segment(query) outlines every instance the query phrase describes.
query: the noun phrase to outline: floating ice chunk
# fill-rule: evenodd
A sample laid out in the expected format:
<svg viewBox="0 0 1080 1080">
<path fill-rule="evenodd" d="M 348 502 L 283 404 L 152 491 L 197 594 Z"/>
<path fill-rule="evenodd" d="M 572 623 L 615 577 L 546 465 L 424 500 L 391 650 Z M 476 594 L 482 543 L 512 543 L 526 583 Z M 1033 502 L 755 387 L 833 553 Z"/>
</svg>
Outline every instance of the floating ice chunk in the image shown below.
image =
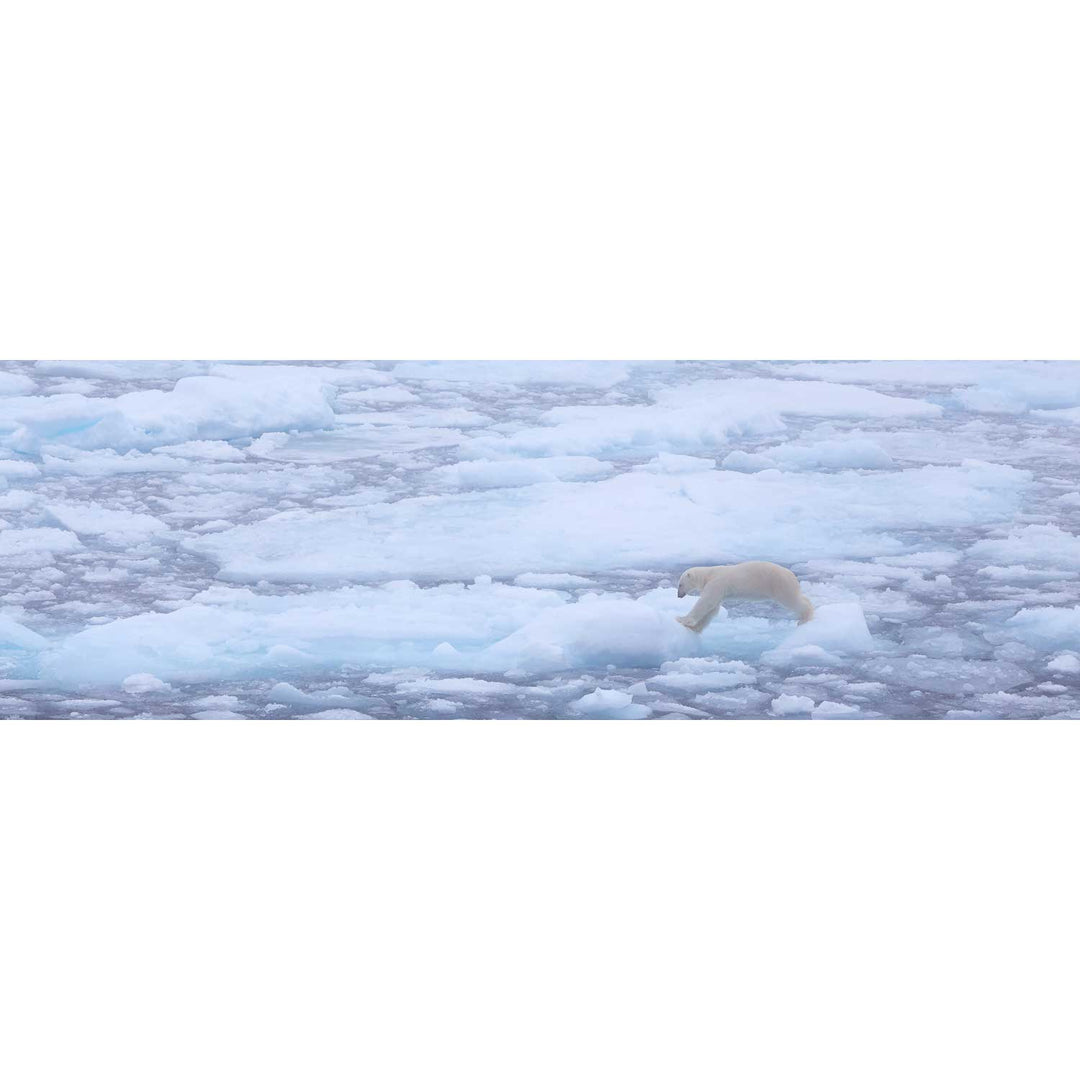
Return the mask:
<svg viewBox="0 0 1080 1080">
<path fill-rule="evenodd" d="M 244 461 L 246 456 L 243 451 L 223 440 L 199 440 L 153 448 L 152 454 L 167 454 L 178 457 L 206 461 Z"/>
<path fill-rule="evenodd" d="M 63 527 L 81 536 L 111 536 L 119 539 L 146 538 L 170 532 L 167 524 L 152 516 L 124 510 L 111 510 L 94 503 L 76 504 L 53 504 L 45 507 L 46 512 Z"/>
<path fill-rule="evenodd" d="M 18 622 L 10 615 L 5 612 L 0 612 L 0 650 L 15 649 L 27 651 L 37 651 L 47 646 L 48 642 L 46 638 Z"/>
<path fill-rule="evenodd" d="M 446 699 L 433 698 L 424 702 L 422 707 L 427 711 L 444 717 L 459 716 L 464 712 L 465 708 L 464 703 Z"/>
<path fill-rule="evenodd" d="M 824 605 L 819 607 L 810 621 L 797 627 L 774 649 L 764 653 L 761 658 L 764 663 L 776 667 L 788 666 L 795 663 L 837 663 L 838 656 L 863 654 L 874 650 L 874 642 L 866 623 L 862 608 L 858 602 Z"/>
<path fill-rule="evenodd" d="M 974 387 L 954 390 L 953 397 L 966 408 L 972 411 L 987 413 L 1016 414 L 1027 411 L 1028 404 L 1020 398 L 1002 389 Z"/>
<path fill-rule="evenodd" d="M 9 479 L 33 479 L 41 475 L 41 471 L 37 465 L 31 462 L 14 460 L 0 460 L 0 483 Z"/>
<path fill-rule="evenodd" d="M 359 404 L 363 405 L 374 404 L 392 404 L 416 402 L 420 400 L 417 394 L 402 386 L 380 386 L 360 391 L 353 391 L 340 394 L 337 399 L 338 403 Z"/>
<path fill-rule="evenodd" d="M 663 663 L 660 668 L 661 674 L 680 673 L 707 673 L 724 672 L 737 676 L 738 682 L 752 682 L 756 677 L 755 669 L 750 665 L 741 661 L 723 661 L 710 657 L 689 657 Z"/>
<path fill-rule="evenodd" d="M 370 362 L 349 362 L 337 367 L 318 367 L 317 376 L 326 384 L 337 387 L 366 386 L 383 386 L 392 384 L 395 380 L 391 374 L 375 369 Z"/>
<path fill-rule="evenodd" d="M 647 680 L 653 689 L 663 689 L 693 692 L 702 692 L 726 688 L 742 684 L 745 681 L 735 674 L 721 672 L 705 673 L 676 673 L 653 677 Z"/>
<path fill-rule="evenodd" d="M 995 707 L 999 715 L 1014 713 L 1031 713 L 1040 714 L 1057 710 L 1060 706 L 1060 702 L 1053 697 L 1034 695 L 1011 694 L 998 689 L 998 692 L 979 694 L 979 700 L 990 706 Z"/>
<path fill-rule="evenodd" d="M 564 456 L 540 459 L 512 459 L 492 461 L 467 461 L 435 468 L 429 473 L 433 479 L 450 487 L 482 489 L 523 486 L 559 480 L 566 481 L 592 480 L 613 474 L 614 466 L 609 462 L 602 462 L 592 457 L 576 456 Z"/>
<path fill-rule="evenodd" d="M 807 644 L 793 647 L 783 653 L 783 661 L 779 666 L 789 665 L 794 666 L 819 666 L 842 667 L 847 663 L 844 658 L 828 651 L 816 644 Z M 777 666 L 778 657 L 774 656 L 764 662 Z"/>
<path fill-rule="evenodd" d="M 469 409 L 444 407 L 439 409 L 412 408 L 408 409 L 365 412 L 358 414 L 338 414 L 338 422 L 358 423 L 375 430 L 398 427 L 419 428 L 451 428 L 466 429 L 486 426 L 494 422 L 490 415 Z"/>
<path fill-rule="evenodd" d="M 0 492 L 0 509 L 7 510 L 21 510 L 26 509 L 40 500 L 40 495 L 31 491 L 19 490 Z"/>
<path fill-rule="evenodd" d="M 93 395 L 99 391 L 98 381 L 87 379 L 64 379 L 46 386 L 41 390 L 45 395 L 63 393 L 70 394 Z"/>
<path fill-rule="evenodd" d="M 37 451 L 43 443 L 54 442 L 84 449 L 148 450 L 165 444 L 256 435 L 264 431 L 323 428 L 333 424 L 334 415 L 321 384 L 281 371 L 246 381 L 241 392 L 233 379 L 210 376 L 182 377 L 171 391 L 153 390 L 137 391 L 112 398 L 88 398 L 78 395 L 0 399 L 0 427 L 15 428 L 0 440 L 18 451 Z"/>
<path fill-rule="evenodd" d="M 670 616 L 640 601 L 618 598 L 570 604 L 542 612 L 524 626 L 487 649 L 476 659 L 490 670 L 519 669 L 530 673 L 612 665 L 621 667 L 654 667 L 666 660 L 694 654 L 701 650 L 700 638 L 674 621 Z"/>
<path fill-rule="evenodd" d="M 604 388 L 611 387 L 627 378 L 631 369 L 630 365 L 622 362 L 602 361 L 433 361 L 398 363 L 393 369 L 393 376 L 400 378 L 422 380 L 434 379 L 448 382 L 528 384 L 576 384 Z"/>
<path fill-rule="evenodd" d="M 692 700 L 695 705 L 709 711 L 712 715 L 735 712 L 741 716 L 745 717 L 763 710 L 765 702 L 769 701 L 769 695 L 748 686 L 741 686 L 723 691 L 712 691 L 695 696 Z"/>
<path fill-rule="evenodd" d="M 691 658 L 665 662 L 661 665 L 660 674 L 647 679 L 649 688 L 701 692 L 721 689 L 754 682 L 756 678 L 756 672 L 751 666 L 741 661 L 721 661 L 710 658 Z"/>
<path fill-rule="evenodd" d="M 266 649 L 266 660 L 274 669 L 311 668 L 316 668 L 320 666 L 319 658 L 315 655 L 285 644 L 273 644 Z"/>
<path fill-rule="evenodd" d="M 466 677 L 457 678 L 426 678 L 406 680 L 398 684 L 397 691 L 407 693 L 449 693 L 463 695 L 494 696 L 518 695 L 522 693 L 537 692 L 537 688 L 520 686 L 513 683 L 505 683 Z"/>
<path fill-rule="evenodd" d="M 377 459 L 409 467 L 408 452 L 439 447 L 451 447 L 469 443 L 471 437 L 451 428 L 469 426 L 459 423 L 445 426 L 448 417 L 444 414 L 427 413 L 427 420 L 443 420 L 444 426 L 433 424 L 419 425 L 419 415 L 361 413 L 357 414 L 338 414 L 336 418 L 339 427 L 330 432 L 297 437 L 276 453 L 264 455 L 275 460 L 314 460 L 342 460 Z M 393 423 L 376 424 L 368 421 L 381 415 L 396 415 Z M 427 466 L 413 464 L 414 468 Z"/>
<path fill-rule="evenodd" d="M 123 690 L 130 694 L 142 694 L 168 691 L 172 689 L 170 685 L 151 673 L 140 673 L 127 676 L 120 682 Z"/>
<path fill-rule="evenodd" d="M 35 363 L 35 373 L 46 377 L 71 376 L 127 382 L 142 380 L 173 380 L 194 374 L 204 374 L 209 365 L 202 361 L 71 361 L 43 360 Z"/>
<path fill-rule="evenodd" d="M 773 714 L 783 716 L 810 712 L 815 706 L 814 700 L 808 696 L 781 694 L 771 702 L 770 708 Z"/>
<path fill-rule="evenodd" d="M 316 709 L 330 707 L 351 707 L 355 705 L 369 705 L 374 703 L 372 698 L 354 694 L 345 686 L 335 686 L 322 691 L 305 692 L 286 682 L 282 682 L 273 686 L 267 696 L 268 701 L 295 707 Z"/>
<path fill-rule="evenodd" d="M 233 438 L 277 430 L 312 429 L 330 426 L 334 417 L 322 387 L 305 379 L 293 377 L 291 372 L 268 369 L 257 378 L 246 381 L 241 392 L 232 380 L 211 376 L 180 379 L 171 393 L 148 391 L 121 396 L 115 400 L 124 417 L 137 433 L 148 432 L 140 441 L 152 445 Z"/>
<path fill-rule="evenodd" d="M 986 364 L 967 361 L 924 361 L 891 360 L 849 362 L 821 361 L 777 364 L 778 374 L 787 374 L 802 378 L 853 384 L 901 384 L 943 386 L 975 383 L 980 377 L 980 369 L 986 368 Z M 984 370 L 984 376 L 990 373 Z"/>
<path fill-rule="evenodd" d="M 721 462 L 722 468 L 740 472 L 753 473 L 777 468 L 778 464 L 775 459 L 765 454 L 758 454 L 741 451 L 732 451 L 725 456 Z"/>
<path fill-rule="evenodd" d="M 988 566 L 982 567 L 976 571 L 977 575 L 986 577 L 994 581 L 1012 581 L 1016 582 L 1033 581 L 1037 582 L 1077 577 L 1077 573 L 1058 569 L 1035 569 L 1022 565 L 1013 565 L 1009 566 Z"/>
<path fill-rule="evenodd" d="M 713 470 L 716 466 L 716 459 L 661 452 L 649 462 L 635 466 L 635 470 L 673 475 L 678 474 L 708 471 Z"/>
<path fill-rule="evenodd" d="M 262 434 L 248 445 L 246 449 L 247 455 L 276 459 L 275 454 L 290 442 L 291 437 L 287 432 L 279 431 L 269 431 Z"/>
<path fill-rule="evenodd" d="M 572 704 L 570 710 L 585 717 L 596 719 L 641 719 L 651 715 L 651 708 L 643 704 L 634 704 L 631 695 L 617 690 L 596 689 Z"/>
<path fill-rule="evenodd" d="M 1055 361 L 989 362 L 954 361 L 891 361 L 799 363 L 778 368 L 800 377 L 847 383 L 886 383 L 933 386 L 966 386 L 974 389 L 956 392 L 955 399 L 970 410 L 992 412 L 1021 412 L 1028 408 L 1059 409 L 1080 404 L 1080 363 Z"/>
<path fill-rule="evenodd" d="M 572 574 L 548 573 L 524 573 L 516 576 L 513 580 L 514 585 L 525 587 L 550 588 L 560 589 L 565 588 L 585 587 L 596 584 L 592 579 Z"/>
<path fill-rule="evenodd" d="M 217 709 L 236 710 L 240 705 L 240 699 L 234 695 L 210 695 L 192 701 L 190 706 L 205 709 Z"/>
<path fill-rule="evenodd" d="M 192 494 L 175 495 L 171 497 L 158 497 L 155 501 L 167 509 L 166 517 L 168 521 L 182 522 L 221 518 L 225 515 L 240 516 L 259 506 L 261 501 L 257 494 L 248 495 L 233 491 L 203 491 Z"/>
<path fill-rule="evenodd" d="M 1065 672 L 1070 673 L 1080 673 L 1080 656 L 1074 653 L 1061 653 L 1048 662 L 1046 666 L 1048 670 Z"/>
<path fill-rule="evenodd" d="M 1080 404 L 1080 364 L 1073 362 L 1049 362 L 1027 361 L 1017 363 L 999 364 L 994 372 L 980 364 L 973 365 L 979 386 L 988 395 L 986 411 L 1018 411 L 1022 408 L 1059 410 Z M 970 408 L 981 411 L 982 402 L 973 389 L 969 400 L 961 399 Z"/>
<path fill-rule="evenodd" d="M 873 469 L 892 468 L 895 463 L 892 457 L 875 442 L 865 438 L 852 438 L 828 440 L 805 445 L 783 444 L 759 453 L 731 452 L 723 460 L 723 467 L 744 472 L 758 472 L 772 467 L 787 471 L 801 471 L 827 468 L 844 469 Z"/>
<path fill-rule="evenodd" d="M 192 714 L 193 719 L 208 721 L 239 720 L 246 719 L 243 715 L 231 710 L 225 709 L 208 709 L 198 711 Z"/>
<path fill-rule="evenodd" d="M 906 555 L 890 555 L 874 557 L 873 562 L 899 567 L 924 568 L 928 570 L 944 570 L 956 564 L 962 557 L 961 553 L 953 551 L 930 551 Z"/>
<path fill-rule="evenodd" d="M 1021 664 L 1028 663 L 1035 660 L 1039 654 L 1036 649 L 1019 641 L 1014 640 L 1005 642 L 994 649 L 993 654 L 995 658 L 1005 660 L 1014 661 Z"/>
<path fill-rule="evenodd" d="M 994 657 L 998 659 L 1013 661 L 1020 663 L 1027 663 L 1036 659 L 1038 651 L 1019 641 L 1008 641 L 993 650 Z"/>
<path fill-rule="evenodd" d="M 1007 538 L 982 540 L 973 544 L 969 551 L 970 557 L 993 559 L 1015 564 L 1043 566 L 1056 566 L 1071 569 L 1080 569 L 1080 537 L 1049 524 L 1045 525 L 1030 525 L 1011 531 Z"/>
<path fill-rule="evenodd" d="M 0 697 L 0 716 L 19 716 L 28 712 L 34 708 L 32 703 L 22 699 L 11 697 Z"/>
<path fill-rule="evenodd" d="M 676 719 L 685 716 L 693 718 L 708 718 L 710 713 L 701 709 L 670 701 L 662 700 L 651 703 L 650 707 L 654 712 L 661 714 L 654 719 Z"/>
<path fill-rule="evenodd" d="M 1071 650 L 1080 650 L 1080 605 L 1072 607 L 1045 607 L 1023 608 L 1005 622 L 1006 631 L 1024 643 L 1039 649 L 1053 648 Z"/>
<path fill-rule="evenodd" d="M 804 564 L 806 573 L 816 578 L 828 578 L 833 579 L 829 584 L 834 588 L 848 586 L 858 587 L 865 590 L 881 587 L 891 581 L 901 582 L 909 589 L 923 580 L 923 572 L 917 569 L 902 567 L 894 567 L 873 562 L 835 559 L 811 559 Z M 900 607 L 910 603 L 905 595 L 900 598 Z"/>
<path fill-rule="evenodd" d="M 1080 506 L 1080 491 L 1074 491 L 1058 496 L 1056 501 L 1072 506 Z"/>
<path fill-rule="evenodd" d="M 52 452 L 42 450 L 42 469 L 48 475 L 70 475 L 94 477 L 140 473 L 191 473 L 192 463 L 187 459 L 164 454 L 143 453 L 133 450 L 121 455 L 112 450 L 82 451 L 50 442 L 49 447 Z"/>
<path fill-rule="evenodd" d="M 82 548 L 82 543 L 72 531 L 48 527 L 47 528 L 7 529 L 0 532 L 0 558 L 16 558 L 26 555 L 34 555 L 72 552 Z"/>
<path fill-rule="evenodd" d="M 812 709 L 811 715 L 812 719 L 823 719 L 838 718 L 855 715 L 861 711 L 858 707 L 834 701 L 825 700 Z"/>
<path fill-rule="evenodd" d="M 942 414 L 942 406 L 911 398 L 894 396 L 853 386 L 823 386 L 812 383 L 780 381 L 770 378 L 704 380 L 677 387 L 661 389 L 652 394 L 658 405 L 679 408 L 703 402 L 711 406 L 736 404 L 744 408 L 763 406 L 780 414 L 809 416 L 871 418 L 919 416 L 932 418 Z"/>
<path fill-rule="evenodd" d="M 33 392 L 36 384 L 32 379 L 22 374 L 5 372 L 0 372 L 0 396 L 26 395 Z"/>
<path fill-rule="evenodd" d="M 356 710 L 345 708 L 335 708 L 308 714 L 304 718 L 308 720 L 353 720 L 360 719 L 369 720 L 374 718 L 370 715 Z"/>
<path fill-rule="evenodd" d="M 543 418 L 548 426 L 523 429 L 511 435 L 478 437 L 463 447 L 461 453 L 465 458 L 504 458 L 511 454 L 532 457 L 636 453 L 667 451 L 682 452 L 689 451 L 708 452 L 726 444 L 734 434 L 768 434 L 783 430 L 784 424 L 775 411 L 766 411 L 760 406 L 751 411 L 701 405 L 680 409 L 636 405 L 632 406 L 571 406 L 552 409 Z"/>
</svg>

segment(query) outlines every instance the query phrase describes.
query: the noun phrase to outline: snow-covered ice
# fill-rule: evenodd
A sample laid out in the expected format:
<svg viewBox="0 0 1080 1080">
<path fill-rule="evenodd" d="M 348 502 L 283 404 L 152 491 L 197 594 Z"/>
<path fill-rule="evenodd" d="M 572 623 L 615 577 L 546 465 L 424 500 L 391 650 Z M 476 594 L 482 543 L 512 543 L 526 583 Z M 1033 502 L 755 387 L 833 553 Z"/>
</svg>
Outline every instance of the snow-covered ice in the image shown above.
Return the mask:
<svg viewBox="0 0 1080 1080">
<path fill-rule="evenodd" d="M 0 372 L 0 716 L 255 718 L 806 718 L 1080 716 L 1080 365 L 994 362 L 737 363 L 49 363 L 4 363 Z M 765 603 L 731 602 L 699 636 L 674 621 L 694 602 L 676 598 L 675 583 L 686 566 L 766 558 L 792 567 L 817 608 L 814 620 L 797 628 L 788 612 Z"/>
</svg>

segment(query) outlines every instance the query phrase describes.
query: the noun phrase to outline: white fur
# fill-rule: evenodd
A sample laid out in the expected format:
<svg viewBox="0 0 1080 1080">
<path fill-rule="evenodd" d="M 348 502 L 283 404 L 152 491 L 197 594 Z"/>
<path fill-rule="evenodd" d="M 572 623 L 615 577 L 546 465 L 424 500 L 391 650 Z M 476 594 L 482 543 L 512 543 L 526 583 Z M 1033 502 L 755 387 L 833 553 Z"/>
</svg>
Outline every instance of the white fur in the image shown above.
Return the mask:
<svg viewBox="0 0 1080 1080">
<path fill-rule="evenodd" d="M 797 577 L 789 570 L 772 562 L 751 561 L 728 565 L 689 568 L 679 577 L 678 596 L 700 594 L 700 598 L 688 614 L 677 618 L 678 622 L 696 632 L 701 632 L 715 615 L 725 598 L 773 599 L 798 614 L 800 625 L 813 617 L 813 605 L 802 592 Z"/>
</svg>

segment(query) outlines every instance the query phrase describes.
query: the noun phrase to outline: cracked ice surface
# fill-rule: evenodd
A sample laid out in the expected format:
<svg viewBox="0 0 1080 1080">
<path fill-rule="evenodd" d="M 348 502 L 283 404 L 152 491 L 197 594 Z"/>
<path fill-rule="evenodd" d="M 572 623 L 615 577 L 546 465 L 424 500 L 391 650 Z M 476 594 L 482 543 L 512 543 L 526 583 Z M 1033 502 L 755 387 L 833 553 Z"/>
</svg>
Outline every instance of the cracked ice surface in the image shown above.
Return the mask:
<svg viewBox="0 0 1080 1080">
<path fill-rule="evenodd" d="M 1032 363 L 266 363 L 4 363 L 0 372 L 0 716 L 428 718 L 475 717 L 673 718 L 1080 717 L 1080 365 Z M 798 574 L 818 613 L 802 627 L 768 603 L 733 602 L 698 636 L 674 621 L 692 605 L 673 586 L 685 567 L 747 559 L 782 561 Z"/>
</svg>

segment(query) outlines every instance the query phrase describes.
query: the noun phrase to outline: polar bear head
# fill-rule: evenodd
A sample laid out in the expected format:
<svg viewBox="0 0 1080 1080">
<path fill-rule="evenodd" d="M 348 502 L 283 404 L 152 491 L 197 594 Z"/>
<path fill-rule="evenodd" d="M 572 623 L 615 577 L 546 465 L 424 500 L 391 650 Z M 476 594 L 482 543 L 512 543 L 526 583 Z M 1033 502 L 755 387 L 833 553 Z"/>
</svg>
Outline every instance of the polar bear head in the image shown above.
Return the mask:
<svg viewBox="0 0 1080 1080">
<path fill-rule="evenodd" d="M 698 566 L 687 569 L 680 577 L 678 585 L 678 597 L 681 598 L 687 595 L 697 595 L 705 585 L 710 568 Z"/>
</svg>

